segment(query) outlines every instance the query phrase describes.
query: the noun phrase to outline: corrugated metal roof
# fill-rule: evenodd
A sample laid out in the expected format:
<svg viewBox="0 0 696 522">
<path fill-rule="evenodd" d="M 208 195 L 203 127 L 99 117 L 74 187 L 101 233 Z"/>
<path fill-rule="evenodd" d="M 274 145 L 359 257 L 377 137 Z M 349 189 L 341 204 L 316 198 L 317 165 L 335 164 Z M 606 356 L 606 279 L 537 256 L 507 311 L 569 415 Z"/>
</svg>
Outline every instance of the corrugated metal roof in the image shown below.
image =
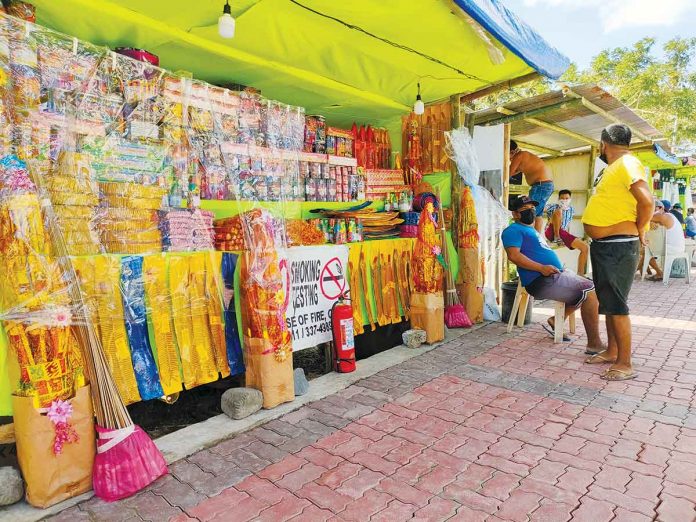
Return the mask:
<svg viewBox="0 0 696 522">
<path fill-rule="evenodd" d="M 661 139 L 661 133 L 654 127 L 609 93 L 597 85 L 587 84 L 570 87 L 572 92 L 560 90 L 504 104 L 503 108 L 518 113 L 537 111 L 549 107 L 547 111 L 530 116 L 547 123 L 553 124 L 591 139 L 598 141 L 603 128 L 613 122 L 578 102 L 573 101 L 581 97 L 625 123 L 635 131 L 641 133 L 652 141 Z M 590 147 L 587 142 L 537 125 L 523 119 L 518 119 L 511 122 L 511 135 L 512 139 L 533 145 L 559 151 L 568 151 Z M 507 117 L 495 108 L 475 112 L 475 124 L 480 125 L 496 124 Z M 644 141 L 634 135 L 634 143 Z"/>
</svg>

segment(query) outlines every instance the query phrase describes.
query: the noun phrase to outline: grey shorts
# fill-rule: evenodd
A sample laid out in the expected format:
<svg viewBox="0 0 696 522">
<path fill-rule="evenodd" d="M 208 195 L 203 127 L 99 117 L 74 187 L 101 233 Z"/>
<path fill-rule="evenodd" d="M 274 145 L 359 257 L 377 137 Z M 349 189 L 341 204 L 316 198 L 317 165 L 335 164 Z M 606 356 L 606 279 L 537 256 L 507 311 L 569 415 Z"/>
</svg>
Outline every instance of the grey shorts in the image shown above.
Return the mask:
<svg viewBox="0 0 696 522">
<path fill-rule="evenodd" d="M 566 271 L 548 276 L 541 276 L 537 278 L 525 288 L 530 295 L 536 299 L 558 301 L 575 308 L 579 307 L 586 299 L 588 294 L 594 290 L 594 284 L 591 280 L 568 271 Z"/>
</svg>

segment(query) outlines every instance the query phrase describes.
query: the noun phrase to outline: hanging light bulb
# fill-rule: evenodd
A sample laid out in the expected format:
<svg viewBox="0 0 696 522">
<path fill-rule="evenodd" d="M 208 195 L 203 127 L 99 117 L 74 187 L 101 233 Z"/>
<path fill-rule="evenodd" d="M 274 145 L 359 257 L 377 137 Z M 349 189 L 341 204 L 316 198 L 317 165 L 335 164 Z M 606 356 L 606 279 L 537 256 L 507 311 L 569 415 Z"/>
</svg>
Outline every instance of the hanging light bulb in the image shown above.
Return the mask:
<svg viewBox="0 0 696 522">
<path fill-rule="evenodd" d="M 425 107 L 421 97 L 420 90 L 420 83 L 418 83 L 418 91 L 415 103 L 414 102 L 413 112 L 417 115 L 421 115 L 424 113 Z"/>
<path fill-rule="evenodd" d="M 231 9 L 229 4 L 229 0 L 226 0 L 226 4 L 223 8 L 223 14 L 219 18 L 218 23 L 218 27 L 219 35 L 223 38 L 229 39 L 234 37 L 235 33 L 235 25 L 236 27 L 235 19 L 231 15 Z"/>
</svg>

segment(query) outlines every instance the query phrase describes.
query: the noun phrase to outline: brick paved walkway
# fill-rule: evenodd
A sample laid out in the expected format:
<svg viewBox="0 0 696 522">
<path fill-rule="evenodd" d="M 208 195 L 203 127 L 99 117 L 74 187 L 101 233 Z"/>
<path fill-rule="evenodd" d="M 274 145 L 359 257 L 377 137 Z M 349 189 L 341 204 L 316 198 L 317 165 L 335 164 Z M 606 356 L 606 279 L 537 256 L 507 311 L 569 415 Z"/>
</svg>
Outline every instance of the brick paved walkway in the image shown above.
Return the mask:
<svg viewBox="0 0 696 522">
<path fill-rule="evenodd" d="M 683 522 L 696 521 L 696 288 L 674 279 L 668 289 L 656 283 L 636 284 L 632 297 L 635 339 L 635 360 L 640 378 L 624 383 L 606 383 L 598 378 L 602 367 L 583 365 L 583 336 L 574 342 L 556 346 L 538 324 L 508 336 L 502 324 L 489 325 L 357 383 L 338 394 L 316 402 L 172 465 L 171 474 L 133 498 L 110 505 L 94 499 L 63 512 L 52 520 L 242 521 L 327 520 L 398 522 L 402 520 L 533 521 L 641 522 L 651 520 Z"/>
</svg>

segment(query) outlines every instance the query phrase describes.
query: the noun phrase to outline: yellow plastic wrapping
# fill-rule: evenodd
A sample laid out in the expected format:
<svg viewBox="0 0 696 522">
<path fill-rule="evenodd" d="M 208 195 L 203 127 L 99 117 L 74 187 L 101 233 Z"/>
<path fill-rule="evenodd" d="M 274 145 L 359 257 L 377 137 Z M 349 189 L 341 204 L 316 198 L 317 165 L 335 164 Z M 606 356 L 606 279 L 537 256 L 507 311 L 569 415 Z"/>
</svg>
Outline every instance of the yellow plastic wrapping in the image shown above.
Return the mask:
<svg viewBox="0 0 696 522">
<path fill-rule="evenodd" d="M 167 284 L 168 258 L 162 255 L 150 255 L 143 258 L 143 268 L 145 284 L 145 294 L 150 314 L 149 318 L 154 338 L 153 342 L 156 353 L 160 379 L 164 393 L 169 396 L 182 390 L 182 377 L 178 346 L 175 340 L 172 310 L 172 298 Z"/>
<path fill-rule="evenodd" d="M 121 397 L 125 404 L 141 401 L 133 368 L 126 329 L 123 319 L 123 307 L 121 299 L 120 282 L 120 263 L 118 258 L 113 256 L 96 256 L 89 258 L 77 258 L 73 260 L 80 282 L 83 296 L 95 312 L 91 317 L 97 326 L 103 349 L 117 385 Z"/>
<path fill-rule="evenodd" d="M 194 286 L 203 284 L 192 271 L 198 264 L 195 256 L 175 255 L 169 258 L 170 284 L 170 290 L 173 306 L 173 322 L 183 368 L 184 385 L 187 389 L 217 380 L 217 371 L 207 334 L 205 319 L 201 318 L 197 296 L 203 295 L 205 288 Z M 200 339 L 204 334 L 206 339 Z"/>
<path fill-rule="evenodd" d="M 210 341 L 218 373 L 219 372 L 223 377 L 230 376 L 230 371 L 229 364 L 227 360 L 225 335 L 224 328 L 222 302 L 215 297 L 221 295 L 222 291 L 222 284 L 220 274 L 217 268 L 221 266 L 222 258 L 222 253 L 216 252 L 203 258 L 205 265 L 205 284 L 208 320 L 210 335 Z"/>
</svg>

